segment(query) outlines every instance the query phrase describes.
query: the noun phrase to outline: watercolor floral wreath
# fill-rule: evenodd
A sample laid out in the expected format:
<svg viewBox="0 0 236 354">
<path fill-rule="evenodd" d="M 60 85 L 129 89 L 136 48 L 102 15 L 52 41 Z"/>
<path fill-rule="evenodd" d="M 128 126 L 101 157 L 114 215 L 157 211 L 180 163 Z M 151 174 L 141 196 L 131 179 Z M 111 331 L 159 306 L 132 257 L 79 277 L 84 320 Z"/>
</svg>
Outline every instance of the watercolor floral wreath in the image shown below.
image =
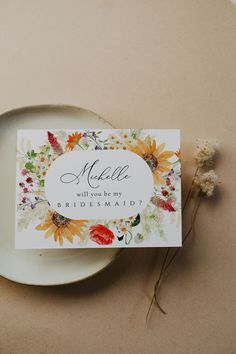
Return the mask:
<svg viewBox="0 0 236 354">
<path fill-rule="evenodd" d="M 157 233 L 161 238 L 166 239 L 165 231 L 162 222 L 165 214 L 170 214 L 170 221 L 178 226 L 180 215 L 180 203 L 176 195 L 178 191 L 180 176 L 180 151 L 165 151 L 165 143 L 158 144 L 154 137 L 144 135 L 146 131 L 138 130 L 121 130 L 104 138 L 101 131 L 78 131 L 68 134 L 64 131 L 52 132 L 48 130 L 44 145 L 38 147 L 37 151 L 31 148 L 29 141 L 25 146 L 23 141 L 20 151 L 16 152 L 21 176 L 19 184 L 20 190 L 18 197 L 17 211 L 19 216 L 18 221 L 18 230 L 26 229 L 32 221 L 39 220 L 36 230 L 43 231 L 45 238 L 51 237 L 62 246 L 66 240 L 73 244 L 74 237 L 78 237 L 81 243 L 86 241 L 86 235 L 93 241 L 100 245 L 110 245 L 116 237 L 120 243 L 128 244 L 132 241 L 140 243 L 151 233 Z M 118 220 L 97 221 L 81 220 L 72 220 L 63 216 L 52 210 L 45 197 L 44 190 L 44 184 L 46 172 L 55 159 L 67 152 L 74 150 L 89 150 L 122 149 L 129 150 L 137 154 L 145 160 L 153 173 L 154 185 L 154 192 L 150 202 L 142 212 L 134 217 Z M 134 231 L 139 224 L 139 232 Z"/>
</svg>

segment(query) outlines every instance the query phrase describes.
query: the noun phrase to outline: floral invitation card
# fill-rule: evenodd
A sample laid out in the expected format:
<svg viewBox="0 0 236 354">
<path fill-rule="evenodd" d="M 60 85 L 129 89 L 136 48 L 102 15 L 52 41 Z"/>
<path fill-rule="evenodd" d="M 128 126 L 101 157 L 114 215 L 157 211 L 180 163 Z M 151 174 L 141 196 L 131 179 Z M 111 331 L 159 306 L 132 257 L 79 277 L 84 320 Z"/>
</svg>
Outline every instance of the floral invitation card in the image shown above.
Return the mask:
<svg viewBox="0 0 236 354">
<path fill-rule="evenodd" d="M 168 247 L 181 246 L 181 184 L 180 161 L 180 141 L 179 130 L 137 129 L 107 130 L 18 130 L 17 137 L 16 200 L 15 247 L 20 249 L 35 248 L 70 248 L 129 247 Z"/>
</svg>

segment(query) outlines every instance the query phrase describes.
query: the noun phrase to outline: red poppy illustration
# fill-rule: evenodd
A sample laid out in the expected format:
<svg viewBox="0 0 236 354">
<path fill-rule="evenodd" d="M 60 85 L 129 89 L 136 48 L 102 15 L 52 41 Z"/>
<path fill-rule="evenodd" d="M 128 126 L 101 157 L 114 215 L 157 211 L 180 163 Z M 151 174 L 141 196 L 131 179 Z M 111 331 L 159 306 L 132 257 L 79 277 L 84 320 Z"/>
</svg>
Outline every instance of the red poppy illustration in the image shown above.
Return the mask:
<svg viewBox="0 0 236 354">
<path fill-rule="evenodd" d="M 104 226 L 100 224 L 98 224 L 90 227 L 89 232 L 90 230 L 90 239 L 100 245 L 108 245 L 112 243 L 114 239 L 114 235 L 113 232 Z"/>
</svg>

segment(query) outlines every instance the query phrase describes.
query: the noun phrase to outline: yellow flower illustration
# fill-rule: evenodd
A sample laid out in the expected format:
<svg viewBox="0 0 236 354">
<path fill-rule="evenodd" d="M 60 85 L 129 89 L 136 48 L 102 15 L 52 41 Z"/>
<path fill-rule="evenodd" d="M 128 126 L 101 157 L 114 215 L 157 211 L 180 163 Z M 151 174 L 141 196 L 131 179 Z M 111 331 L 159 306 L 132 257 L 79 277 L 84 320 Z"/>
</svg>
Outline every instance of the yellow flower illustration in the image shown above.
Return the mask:
<svg viewBox="0 0 236 354">
<path fill-rule="evenodd" d="M 162 178 L 161 174 L 165 172 L 170 172 L 170 166 L 171 162 L 167 160 L 175 154 L 171 151 L 163 151 L 165 147 L 165 143 L 158 146 L 157 145 L 155 140 L 148 137 L 145 142 L 138 139 L 136 146 L 129 145 L 129 149 L 133 152 L 137 154 L 144 159 L 149 166 L 153 174 L 155 184 L 164 184 L 165 180 Z"/>
<path fill-rule="evenodd" d="M 72 220 L 61 215 L 56 212 L 48 211 L 47 215 L 44 221 L 40 224 L 36 226 L 36 230 L 41 231 L 46 231 L 44 237 L 47 238 L 53 235 L 55 242 L 59 242 L 62 247 L 64 239 L 66 239 L 73 244 L 73 237 L 78 236 L 82 240 L 84 239 L 83 232 L 83 228 L 87 221 L 85 220 Z"/>
</svg>

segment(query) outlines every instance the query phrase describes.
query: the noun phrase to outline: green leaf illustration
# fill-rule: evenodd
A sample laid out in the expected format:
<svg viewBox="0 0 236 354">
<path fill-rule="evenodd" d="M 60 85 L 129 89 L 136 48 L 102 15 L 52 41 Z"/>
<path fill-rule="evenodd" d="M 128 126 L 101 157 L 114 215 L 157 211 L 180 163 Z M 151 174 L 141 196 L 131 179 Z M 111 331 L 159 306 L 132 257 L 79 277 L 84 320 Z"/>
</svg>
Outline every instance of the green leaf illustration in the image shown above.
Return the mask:
<svg viewBox="0 0 236 354">
<path fill-rule="evenodd" d="M 138 214 L 135 219 L 131 224 L 132 228 L 133 227 L 137 226 L 140 222 L 140 214 Z"/>
<path fill-rule="evenodd" d="M 31 153 L 31 158 L 35 158 L 37 155 L 38 154 L 34 152 L 36 151 L 32 150 Z"/>
<path fill-rule="evenodd" d="M 34 171 L 35 173 L 35 167 L 31 162 L 27 162 L 25 165 L 25 168 L 29 171 L 33 173 Z"/>
</svg>

